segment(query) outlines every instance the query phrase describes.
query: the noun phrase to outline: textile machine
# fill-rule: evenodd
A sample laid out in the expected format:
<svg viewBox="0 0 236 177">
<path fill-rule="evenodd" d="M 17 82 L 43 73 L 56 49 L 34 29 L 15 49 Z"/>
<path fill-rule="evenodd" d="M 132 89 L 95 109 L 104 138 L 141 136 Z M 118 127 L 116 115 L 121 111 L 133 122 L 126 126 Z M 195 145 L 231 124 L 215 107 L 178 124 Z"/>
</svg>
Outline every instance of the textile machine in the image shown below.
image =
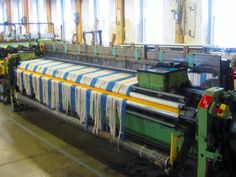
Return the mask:
<svg viewBox="0 0 236 177">
<path fill-rule="evenodd" d="M 223 60 L 221 56 L 212 54 L 218 49 L 200 46 L 164 46 L 132 45 L 111 47 L 95 46 L 88 46 L 85 52 L 82 44 L 57 43 L 52 41 L 45 43 L 46 54 L 41 58 L 13 63 L 12 71 L 10 73 L 13 101 L 15 107 L 26 104 L 49 113 L 78 126 L 104 139 L 108 139 L 122 147 L 131 151 L 163 168 L 168 176 L 176 176 L 181 173 L 187 159 L 193 159 L 197 164 L 197 177 L 232 177 L 235 173 L 234 167 L 236 151 L 236 93 L 233 88 L 233 77 L 230 61 Z"/>
<path fill-rule="evenodd" d="M 36 41 L 24 42 L 14 41 L 16 42 L 1 43 L 0 46 L 0 101 L 4 103 L 9 103 L 10 101 L 10 93 L 9 74 L 8 74 L 13 68 L 12 63 L 18 63 L 19 61 L 23 61 L 35 58 L 38 56 L 42 55 L 43 51 L 44 51 L 43 47 L 39 45 Z"/>
</svg>

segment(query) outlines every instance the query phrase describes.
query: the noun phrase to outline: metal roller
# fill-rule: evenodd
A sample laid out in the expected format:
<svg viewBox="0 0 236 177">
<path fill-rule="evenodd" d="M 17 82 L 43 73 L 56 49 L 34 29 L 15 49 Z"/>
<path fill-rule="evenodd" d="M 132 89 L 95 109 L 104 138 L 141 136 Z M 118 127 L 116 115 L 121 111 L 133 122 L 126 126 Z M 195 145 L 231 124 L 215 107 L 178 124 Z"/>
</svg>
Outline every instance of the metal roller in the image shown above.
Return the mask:
<svg viewBox="0 0 236 177">
<path fill-rule="evenodd" d="M 149 101 L 159 104 L 160 104 L 173 107 L 175 108 L 179 108 L 183 106 L 184 104 L 179 103 L 171 101 L 161 99 L 148 96 L 138 93 L 132 92 L 130 92 L 130 96 L 133 97 Z"/>
</svg>

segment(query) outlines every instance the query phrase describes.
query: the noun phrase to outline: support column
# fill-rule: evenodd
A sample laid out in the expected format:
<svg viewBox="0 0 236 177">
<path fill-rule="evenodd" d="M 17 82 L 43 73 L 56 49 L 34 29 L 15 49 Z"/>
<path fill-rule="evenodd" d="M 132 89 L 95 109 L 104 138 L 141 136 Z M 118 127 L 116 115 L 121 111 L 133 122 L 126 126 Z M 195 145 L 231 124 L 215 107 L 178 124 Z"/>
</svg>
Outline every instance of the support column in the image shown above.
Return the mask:
<svg viewBox="0 0 236 177">
<path fill-rule="evenodd" d="M 83 34 L 82 21 L 82 0 L 76 0 L 76 11 L 79 15 L 79 22 L 76 26 L 76 32 L 78 36 L 77 35 L 78 39 L 78 43 L 82 43 L 83 36 L 82 32 Z"/>
<path fill-rule="evenodd" d="M 125 9 L 124 0 L 116 0 L 116 32 L 117 40 L 117 44 L 123 44 L 125 39 L 125 19 L 124 15 Z"/>
<path fill-rule="evenodd" d="M 39 6 L 39 0 L 36 0 L 36 4 L 37 16 L 37 23 L 39 23 L 40 22 L 39 17 L 39 8 L 40 4 Z M 40 25 L 39 24 L 37 25 L 39 38 L 40 38 Z"/>
<path fill-rule="evenodd" d="M 46 0 L 46 8 L 47 18 L 47 22 L 50 23 L 52 22 L 51 9 L 52 3 L 51 5 L 51 0 Z M 52 33 L 53 32 L 52 27 L 52 26 L 48 24 L 48 33 Z"/>
<path fill-rule="evenodd" d="M 24 9 L 23 7 L 24 11 L 24 16 L 26 21 L 24 22 L 29 23 L 29 15 L 28 4 L 28 0 L 23 0 L 23 5 Z M 26 34 L 30 33 L 30 28 L 29 24 L 27 24 L 25 25 L 26 29 Z"/>
<path fill-rule="evenodd" d="M 213 38 L 214 36 L 213 29 L 214 31 L 213 26 L 213 20 L 212 15 L 213 17 L 213 11 L 212 13 L 213 9 L 213 2 L 212 0 L 208 0 L 208 30 L 207 39 L 208 45 L 213 45 Z"/>
<path fill-rule="evenodd" d="M 138 39 L 140 40 L 137 40 L 141 43 L 143 43 L 144 35 L 144 0 L 140 0 L 140 20 L 139 24 L 140 22 L 139 28 L 140 32 L 139 33 Z"/>
<path fill-rule="evenodd" d="M 186 18 L 186 0 L 178 0 L 178 12 L 177 12 L 179 17 L 178 18 L 176 21 L 175 28 L 175 42 L 178 43 L 184 43 L 185 30 Z"/>
<path fill-rule="evenodd" d="M 65 5 L 63 4 L 65 4 L 65 0 L 60 0 L 61 4 L 61 17 L 62 21 L 61 32 L 61 40 L 65 41 L 65 23 L 64 16 L 65 18 L 64 9 Z"/>
<path fill-rule="evenodd" d="M 11 1 L 9 0 L 5 0 L 6 6 L 6 12 L 7 18 L 7 22 L 10 23 L 12 22 L 11 17 Z M 10 33 L 12 30 L 12 26 L 10 25 L 8 27 Z"/>
</svg>

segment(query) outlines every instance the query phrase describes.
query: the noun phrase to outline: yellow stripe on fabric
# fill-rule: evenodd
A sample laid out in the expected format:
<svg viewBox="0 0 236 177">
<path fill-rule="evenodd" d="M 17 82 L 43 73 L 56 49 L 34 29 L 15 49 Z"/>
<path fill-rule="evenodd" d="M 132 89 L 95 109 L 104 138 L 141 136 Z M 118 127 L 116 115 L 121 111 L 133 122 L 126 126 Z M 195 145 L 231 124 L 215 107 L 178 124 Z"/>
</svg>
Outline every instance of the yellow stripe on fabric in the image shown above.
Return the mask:
<svg viewBox="0 0 236 177">
<path fill-rule="evenodd" d="M 32 74 L 50 79 L 60 82 L 61 82 L 72 85 L 87 89 L 91 90 L 104 94 L 109 95 L 123 99 L 125 99 L 128 101 L 130 101 L 138 103 L 143 105 L 148 106 L 159 109 L 161 110 L 170 112 L 174 113 L 178 113 L 181 111 L 177 108 L 176 108 L 169 106 L 161 104 L 159 104 L 149 101 L 125 95 L 116 93 L 109 91 L 101 89 L 86 85 L 78 83 L 71 81 L 70 81 L 55 77 L 44 74 L 39 73 L 27 70 L 20 68 L 17 69 L 17 70 L 22 72 L 26 72 L 27 73 Z"/>
</svg>

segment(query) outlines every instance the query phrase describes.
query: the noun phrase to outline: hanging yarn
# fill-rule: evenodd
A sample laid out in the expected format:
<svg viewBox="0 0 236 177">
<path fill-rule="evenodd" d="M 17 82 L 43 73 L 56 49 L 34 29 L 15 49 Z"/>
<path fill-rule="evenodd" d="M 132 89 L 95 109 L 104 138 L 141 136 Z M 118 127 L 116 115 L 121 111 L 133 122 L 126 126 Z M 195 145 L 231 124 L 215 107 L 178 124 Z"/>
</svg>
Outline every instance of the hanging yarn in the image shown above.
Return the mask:
<svg viewBox="0 0 236 177">
<path fill-rule="evenodd" d="M 40 89 L 39 80 L 40 76 L 34 75 L 32 77 L 33 81 L 32 79 L 33 90 L 35 95 L 36 100 L 38 100 L 39 102 L 40 98 Z"/>
<path fill-rule="evenodd" d="M 108 120 L 110 131 L 110 132 L 113 137 L 114 138 L 116 134 L 116 118 L 118 118 L 119 125 L 119 129 L 118 140 L 120 139 L 121 135 L 125 134 L 124 133 L 124 127 L 123 129 L 124 123 L 124 113 L 125 105 L 126 101 L 122 99 L 116 98 L 111 96 L 107 96 L 106 112 L 106 116 Z"/>
<path fill-rule="evenodd" d="M 49 102 L 48 87 L 48 83 L 49 79 L 45 78 L 42 79 L 43 87 L 43 103 L 47 105 L 48 106 L 49 106 Z"/>
<path fill-rule="evenodd" d="M 33 95 L 32 84 L 31 86 L 32 82 L 32 75 L 30 74 L 19 71 L 16 72 L 17 78 L 17 85 L 20 91 L 20 92 L 24 92 L 22 91 L 25 90 L 26 95 L 31 96 Z"/>
<path fill-rule="evenodd" d="M 82 88 L 78 87 L 76 89 L 76 111 L 80 119 L 80 124 L 81 124 L 85 123 L 86 113 L 86 93 L 87 89 Z"/>
<path fill-rule="evenodd" d="M 51 79 L 34 74 L 30 74 L 22 71 L 16 70 L 17 84 L 21 93 L 24 89 L 27 95 L 35 95 L 35 99 L 53 109 L 67 113 L 71 111 L 77 114 L 79 117 L 80 124 L 84 124 L 87 129 L 89 116 L 94 123 L 93 133 L 98 134 L 99 130 L 104 129 L 104 125 L 108 125 L 106 130 L 110 130 L 112 137 L 116 138 L 116 130 L 118 130 L 118 141 L 124 134 L 124 118 L 126 106 L 126 100 L 115 97 L 110 95 L 102 94 L 101 93 L 58 81 L 55 79 Z M 33 61 L 29 61 L 21 63 L 21 68 L 48 75 L 94 87 L 122 94 L 128 94 L 131 87 L 130 86 L 137 83 L 137 79 L 134 75 L 117 71 L 103 70 L 101 68 L 97 68 L 80 65 L 66 64 L 62 62 L 57 62 L 49 60 L 37 60 Z"/>
<path fill-rule="evenodd" d="M 62 86 L 62 97 L 61 99 L 64 111 L 67 113 L 69 112 L 70 97 L 71 87 L 71 85 L 63 83 Z"/>
<path fill-rule="evenodd" d="M 110 132 L 113 138 L 115 138 L 116 132 L 116 103 L 114 97 L 110 96 L 107 97 L 106 112 L 106 116 L 110 130 Z"/>
<path fill-rule="evenodd" d="M 51 99 L 51 109 L 54 109 L 59 110 L 59 99 L 60 101 L 59 94 L 59 89 L 58 85 L 59 87 L 59 82 L 54 80 L 52 80 L 51 86 L 52 84 Z"/>
<path fill-rule="evenodd" d="M 102 94 L 97 92 L 91 92 L 90 101 L 90 115 L 93 119 L 94 120 L 94 124 L 93 133 L 99 134 L 98 133 L 99 129 L 101 129 L 101 98 Z"/>
<path fill-rule="evenodd" d="M 16 71 L 17 82 L 17 86 L 18 86 L 20 92 L 22 92 L 24 88 L 23 89 L 23 84 L 22 80 L 23 80 L 22 76 L 23 72 L 19 71 Z"/>
</svg>

